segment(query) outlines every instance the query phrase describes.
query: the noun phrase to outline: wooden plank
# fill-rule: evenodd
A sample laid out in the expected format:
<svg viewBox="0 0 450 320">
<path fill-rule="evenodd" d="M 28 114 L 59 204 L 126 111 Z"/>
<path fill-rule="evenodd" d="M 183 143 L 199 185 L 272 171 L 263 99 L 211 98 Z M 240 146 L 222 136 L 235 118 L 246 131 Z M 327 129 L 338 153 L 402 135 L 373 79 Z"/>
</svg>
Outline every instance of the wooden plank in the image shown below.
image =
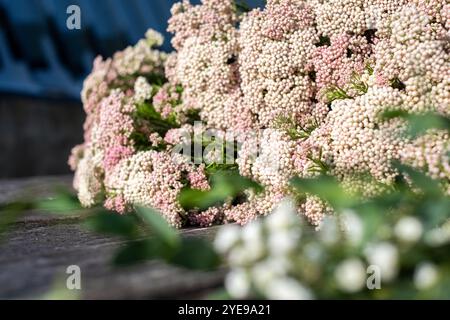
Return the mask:
<svg viewBox="0 0 450 320">
<path fill-rule="evenodd" d="M 0 95 L 0 145 L 2 146 L 0 160 L 0 178 L 52 175 L 71 173 L 67 162 L 71 148 L 83 141 L 83 124 L 85 116 L 81 103 L 73 100 L 47 99 L 40 99 L 29 97 L 4 95 Z"/>
<path fill-rule="evenodd" d="M 90 233 L 79 225 L 80 217 L 76 215 L 65 217 L 39 214 L 35 212 L 30 212 L 16 223 L 8 234 L 4 243 L 0 244 L 0 299 L 38 298 L 48 293 L 58 280 L 63 285 L 67 276 L 65 272 L 68 265 L 78 265 L 81 269 L 82 289 L 80 293 L 83 299 L 134 299 L 157 298 L 193 298 L 204 297 L 209 291 L 219 287 L 223 280 L 224 270 L 213 272 L 194 272 L 166 265 L 162 262 L 152 261 L 134 267 L 120 268 L 113 267 L 110 262 L 114 253 L 124 242 L 118 238 Z M 0 194 L 3 201 L 17 197 L 25 189 L 38 191 L 43 195 L 48 194 L 55 183 L 67 186 L 70 182 L 70 177 L 49 177 L 14 180 L 0 180 Z M 186 237 L 194 236 L 205 237 L 212 240 L 217 228 L 185 229 L 180 232 Z"/>
</svg>

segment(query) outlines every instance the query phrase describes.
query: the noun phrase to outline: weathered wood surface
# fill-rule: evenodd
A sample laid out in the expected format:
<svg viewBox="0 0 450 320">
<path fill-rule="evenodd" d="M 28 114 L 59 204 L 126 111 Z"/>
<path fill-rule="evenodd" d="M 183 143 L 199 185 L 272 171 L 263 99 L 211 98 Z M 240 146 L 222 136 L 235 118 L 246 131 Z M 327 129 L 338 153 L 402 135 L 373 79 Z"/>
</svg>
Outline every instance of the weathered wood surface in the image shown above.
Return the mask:
<svg viewBox="0 0 450 320">
<path fill-rule="evenodd" d="M 21 96 L 7 95 L 0 93 L 0 144 L 1 148 L 0 163 L 0 178 L 70 174 L 70 169 L 67 163 L 67 159 L 73 146 L 83 141 L 83 124 L 85 117 L 81 102 L 56 99 L 43 99 Z"/>
<path fill-rule="evenodd" d="M 34 212 L 29 212 L 12 225 L 5 240 L 0 244 L 0 298 L 5 299 L 28 298 L 41 298 L 56 286 L 60 287 L 65 286 L 66 276 L 66 268 L 70 265 L 78 265 L 81 269 L 82 289 L 79 293 L 84 299 L 135 299 L 158 298 L 201 298 L 222 285 L 224 271 L 212 272 L 194 272 L 166 265 L 156 261 L 145 263 L 134 267 L 120 268 L 113 267 L 110 262 L 115 250 L 125 243 L 120 239 L 91 233 L 79 226 L 80 219 L 79 215 L 55 216 Z M 0 180 L 0 203 L 19 197 L 26 190 L 40 196 L 48 195 L 55 184 L 70 186 L 71 177 L 44 177 L 18 180 Z M 212 239 L 216 230 L 214 227 L 205 229 L 186 229 L 181 231 L 184 237 L 199 236 Z"/>
</svg>

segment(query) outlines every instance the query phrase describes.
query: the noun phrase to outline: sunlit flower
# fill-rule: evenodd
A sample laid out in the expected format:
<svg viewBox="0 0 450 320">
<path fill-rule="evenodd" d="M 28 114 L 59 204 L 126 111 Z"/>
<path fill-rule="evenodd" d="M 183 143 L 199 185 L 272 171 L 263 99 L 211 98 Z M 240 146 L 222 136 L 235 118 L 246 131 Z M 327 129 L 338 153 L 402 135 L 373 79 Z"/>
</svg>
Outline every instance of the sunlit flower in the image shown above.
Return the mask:
<svg viewBox="0 0 450 320">
<path fill-rule="evenodd" d="M 248 275 L 243 269 L 232 269 L 227 275 L 225 279 L 225 287 L 232 297 L 239 299 L 246 298 L 250 293 L 250 283 Z"/>
<path fill-rule="evenodd" d="M 374 265 L 380 268 L 381 274 L 381 280 L 384 282 L 389 282 L 393 280 L 397 275 L 399 267 L 399 256 L 398 249 L 392 244 L 388 242 L 381 242 L 370 245 L 366 249 L 365 254 L 369 264 Z"/>
<path fill-rule="evenodd" d="M 366 270 L 362 261 L 356 258 L 352 258 L 347 260 L 342 261 L 336 268 L 334 274 L 334 278 L 339 288 L 343 291 L 351 293 L 354 293 L 362 290 L 366 283 Z"/>
<path fill-rule="evenodd" d="M 404 242 L 413 243 L 417 242 L 421 238 L 423 231 L 423 227 L 421 222 L 417 218 L 411 217 L 404 217 L 399 220 L 395 226 L 394 230 L 396 237 L 400 240 Z"/>
<path fill-rule="evenodd" d="M 429 289 L 434 286 L 437 282 L 439 277 L 439 273 L 436 265 L 430 262 L 423 262 L 417 266 L 414 275 L 414 284 L 418 290 L 425 290 Z"/>
</svg>

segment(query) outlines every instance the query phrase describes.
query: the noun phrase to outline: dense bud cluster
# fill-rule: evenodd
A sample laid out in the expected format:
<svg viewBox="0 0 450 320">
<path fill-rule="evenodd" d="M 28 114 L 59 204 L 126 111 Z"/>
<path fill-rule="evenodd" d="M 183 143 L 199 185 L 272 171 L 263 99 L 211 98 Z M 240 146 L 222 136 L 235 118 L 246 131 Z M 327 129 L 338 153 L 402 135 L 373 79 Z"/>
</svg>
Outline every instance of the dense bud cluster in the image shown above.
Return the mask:
<svg viewBox="0 0 450 320">
<path fill-rule="evenodd" d="M 173 35 L 172 44 L 176 51 L 168 55 L 152 48 L 163 41 L 154 31 L 147 32 L 146 39 L 106 60 L 96 59 L 92 73 L 85 81 L 82 97 L 87 114 L 84 145 L 75 148 L 69 164 L 77 170 L 75 182 L 82 204 L 92 205 L 104 194 L 107 207 L 122 212 L 136 204 L 151 205 L 159 209 L 173 225 L 180 226 L 186 221 L 206 226 L 218 221 L 245 223 L 271 211 L 280 199 L 290 195 L 296 199 L 299 212 L 317 226 L 325 215 L 332 213 L 328 205 L 316 197 L 294 194 L 288 182 L 293 176 L 308 177 L 325 174 L 337 177 L 349 191 L 371 197 L 392 185 L 399 174 L 392 161 L 399 161 L 424 171 L 432 177 L 450 181 L 449 158 L 450 144 L 448 133 L 436 130 L 419 137 L 407 136 L 408 124 L 402 119 L 381 119 L 385 111 L 397 109 L 410 114 L 433 113 L 450 117 L 450 21 L 450 6 L 446 0 L 268 0 L 266 6 L 243 13 L 232 0 L 203 0 L 198 6 L 184 0 L 173 6 L 168 29 Z M 219 132 L 238 131 L 236 162 L 239 173 L 265 186 L 263 194 L 248 193 L 240 203 L 230 203 L 203 211 L 184 212 L 175 199 L 184 186 L 205 190 L 209 188 L 206 167 L 173 160 L 171 152 L 179 144 L 189 144 L 194 131 L 192 118 L 203 121 L 204 127 Z M 216 159 L 217 154 L 210 152 L 206 158 Z"/>
</svg>

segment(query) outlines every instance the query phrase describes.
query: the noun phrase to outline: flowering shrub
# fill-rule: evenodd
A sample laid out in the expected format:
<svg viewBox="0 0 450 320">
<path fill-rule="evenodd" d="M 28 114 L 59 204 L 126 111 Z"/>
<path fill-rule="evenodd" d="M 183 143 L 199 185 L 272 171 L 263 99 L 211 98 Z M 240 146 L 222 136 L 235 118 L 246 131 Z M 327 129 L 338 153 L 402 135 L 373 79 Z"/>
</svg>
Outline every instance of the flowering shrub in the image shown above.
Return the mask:
<svg viewBox="0 0 450 320">
<path fill-rule="evenodd" d="M 446 118 L 450 116 L 449 20 L 450 7 L 446 0 L 421 1 L 339 0 L 268 0 L 266 6 L 246 12 L 232 0 L 204 0 L 198 6 L 184 0 L 172 7 L 168 30 L 173 34 L 174 53 L 166 54 L 155 49 L 162 43 L 162 37 L 154 31 L 148 31 L 145 39 L 106 60 L 97 57 L 92 73 L 85 81 L 82 98 L 87 115 L 84 144 L 74 148 L 69 163 L 75 171 L 74 185 L 81 203 L 87 207 L 102 203 L 106 208 L 122 213 L 130 211 L 136 206 L 151 206 L 159 210 L 171 225 L 178 227 L 188 224 L 207 226 L 217 223 L 237 222 L 243 225 L 272 211 L 283 198 L 291 197 L 297 212 L 316 227 L 336 210 L 331 204 L 315 194 L 295 192 L 289 182 L 292 177 L 311 178 L 324 174 L 340 181 L 346 192 L 362 194 L 368 200 L 392 190 L 401 175 L 394 161 L 408 165 L 441 182 L 439 187 L 450 196 L 449 133 L 441 129 L 430 129 L 420 136 L 412 136 L 404 117 L 382 118 L 383 113 L 394 110 L 410 115 L 430 114 Z M 264 190 L 258 193 L 250 186 L 211 203 L 209 208 L 187 207 L 180 202 L 183 192 L 190 189 L 206 193 L 211 187 L 211 175 L 218 171 L 236 173 L 262 185 Z M 183 152 L 199 146 L 200 156 Z"/>
<path fill-rule="evenodd" d="M 284 199 L 267 219 L 254 221 L 241 228 L 235 225 L 224 226 L 218 233 L 215 242 L 216 251 L 223 255 L 230 269 L 225 281 L 225 286 L 230 296 L 239 299 L 252 297 L 276 299 L 359 298 L 407 299 L 428 298 L 448 298 L 450 281 L 449 264 L 450 229 L 449 218 L 450 199 L 443 194 L 438 184 L 422 174 L 407 167 L 399 166 L 398 170 L 409 174 L 416 191 L 411 191 L 406 181 L 396 181 L 396 190 L 379 196 L 368 202 L 363 195 L 348 194 L 337 181 L 324 177 L 313 179 L 296 179 L 292 182 L 298 192 L 307 191 L 332 203 L 338 215 L 326 217 L 321 223 L 320 230 L 316 232 L 298 218 L 298 208 L 292 199 Z"/>
</svg>

